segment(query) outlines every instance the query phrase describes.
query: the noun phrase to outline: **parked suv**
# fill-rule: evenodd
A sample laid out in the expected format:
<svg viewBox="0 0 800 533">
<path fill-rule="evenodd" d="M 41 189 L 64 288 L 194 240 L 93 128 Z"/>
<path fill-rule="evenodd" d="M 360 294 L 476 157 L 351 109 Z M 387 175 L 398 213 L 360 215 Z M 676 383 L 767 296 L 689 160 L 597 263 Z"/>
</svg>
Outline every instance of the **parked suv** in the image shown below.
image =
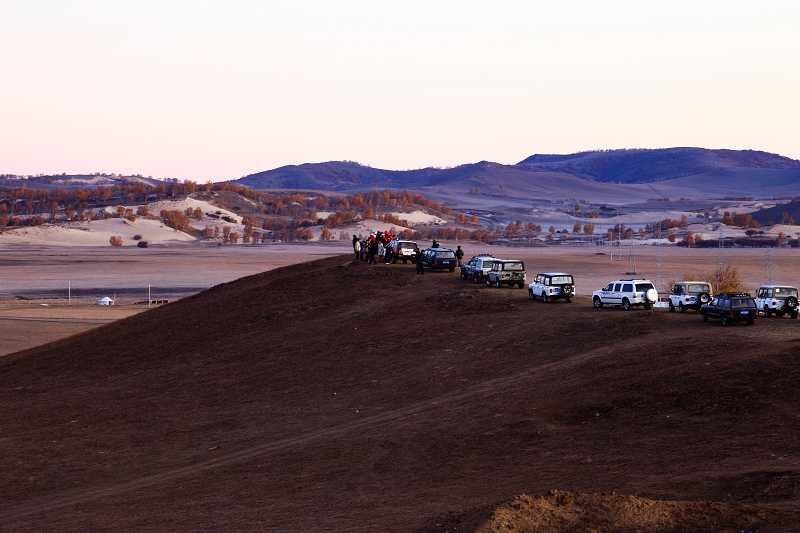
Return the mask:
<svg viewBox="0 0 800 533">
<path fill-rule="evenodd" d="M 526 275 L 523 261 L 518 260 L 500 259 L 495 259 L 494 264 L 487 274 L 486 282 L 487 286 L 494 286 L 499 288 L 504 284 L 511 286 L 516 284 L 519 288 L 523 288 L 526 280 Z"/>
<path fill-rule="evenodd" d="M 658 301 L 658 294 L 652 283 L 648 280 L 644 279 L 629 279 L 623 280 L 612 281 L 603 288 L 592 293 L 592 300 L 595 308 L 601 308 L 605 304 L 618 306 L 622 306 L 623 309 L 628 310 L 633 306 L 642 306 L 646 309 L 650 309 L 651 306 Z"/>
<path fill-rule="evenodd" d="M 466 263 L 460 267 L 461 279 L 473 279 L 474 283 L 478 283 L 482 280 L 486 278 L 488 272 L 493 266 L 495 259 L 492 255 L 480 255 L 473 257 Z"/>
<path fill-rule="evenodd" d="M 720 318 L 722 326 L 726 326 L 735 321 L 745 321 L 749 325 L 753 324 L 758 315 L 758 310 L 755 302 L 752 296 L 748 293 L 723 293 L 714 297 L 710 303 L 701 306 L 702 321 L 707 322 L 709 318 Z"/>
<path fill-rule="evenodd" d="M 766 317 L 770 317 L 773 313 L 780 317 L 788 313 L 792 319 L 796 319 L 798 315 L 798 288 L 789 286 L 765 285 L 758 289 L 755 302 L 759 311 L 763 312 Z"/>
<path fill-rule="evenodd" d="M 575 293 L 574 281 L 571 275 L 564 273 L 539 273 L 529 287 L 529 297 L 531 301 L 539 298 L 546 303 L 551 300 L 560 299 L 564 299 L 568 304 Z"/>
<path fill-rule="evenodd" d="M 674 312 L 676 307 L 682 313 L 689 309 L 693 309 L 699 311 L 703 305 L 709 303 L 713 295 L 712 288 L 709 283 L 700 281 L 678 281 L 672 288 L 672 292 L 669 297 L 669 311 Z"/>
<path fill-rule="evenodd" d="M 427 248 L 422 253 L 422 266 L 429 268 L 431 272 L 437 269 L 447 269 L 451 272 L 454 272 L 457 264 L 457 260 L 454 251 L 448 248 Z"/>
<path fill-rule="evenodd" d="M 396 262 L 402 260 L 403 264 L 409 261 L 416 262 L 416 254 L 415 250 L 417 247 L 417 243 L 413 241 L 401 240 L 394 240 L 389 245 L 389 256 L 391 262 Z"/>
</svg>

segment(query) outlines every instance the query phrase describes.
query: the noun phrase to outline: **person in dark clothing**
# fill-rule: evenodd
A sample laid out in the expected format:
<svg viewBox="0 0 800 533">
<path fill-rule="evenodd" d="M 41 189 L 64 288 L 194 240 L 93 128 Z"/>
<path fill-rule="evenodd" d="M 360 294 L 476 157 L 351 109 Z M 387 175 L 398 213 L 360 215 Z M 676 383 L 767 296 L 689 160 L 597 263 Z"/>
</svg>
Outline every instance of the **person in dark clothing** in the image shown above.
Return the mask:
<svg viewBox="0 0 800 533">
<path fill-rule="evenodd" d="M 377 252 L 378 245 L 377 244 L 377 240 L 371 237 L 369 241 L 367 254 L 369 255 L 367 260 L 368 264 L 377 264 L 376 256 Z"/>
<path fill-rule="evenodd" d="M 418 248 L 415 248 L 414 253 L 415 251 L 416 257 L 416 273 L 419 274 L 424 274 L 424 272 L 422 260 L 422 254 Z"/>
<path fill-rule="evenodd" d="M 431 248 L 439 248 L 439 244 L 437 240 L 435 239 L 433 239 Z"/>
<path fill-rule="evenodd" d="M 460 245 L 458 246 L 457 247 L 457 251 L 456 249 L 455 254 L 457 261 L 457 266 L 460 267 L 462 266 L 462 261 L 464 254 L 463 250 L 462 250 Z"/>
</svg>

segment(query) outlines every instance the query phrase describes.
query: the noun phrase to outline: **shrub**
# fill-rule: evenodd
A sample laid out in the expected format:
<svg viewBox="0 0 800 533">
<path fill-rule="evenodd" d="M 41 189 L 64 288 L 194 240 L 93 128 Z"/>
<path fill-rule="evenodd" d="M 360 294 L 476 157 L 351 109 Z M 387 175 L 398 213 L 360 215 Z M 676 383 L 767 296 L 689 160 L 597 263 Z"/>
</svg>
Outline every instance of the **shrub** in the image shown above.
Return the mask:
<svg viewBox="0 0 800 533">
<path fill-rule="evenodd" d="M 136 245 L 140 248 L 147 248 L 148 246 L 148 241 L 139 241 Z"/>
<path fill-rule="evenodd" d="M 111 246 L 117 247 L 121 247 L 122 245 L 122 238 L 118 236 L 111 236 L 109 240 Z"/>
<path fill-rule="evenodd" d="M 142 239 L 142 236 L 139 234 L 137 234 L 133 236 L 133 240 L 134 240 L 138 241 Z"/>
<path fill-rule="evenodd" d="M 752 289 L 743 282 L 736 267 L 727 265 L 714 271 L 710 271 L 701 273 L 685 273 L 682 279 L 686 281 L 704 281 L 710 283 L 713 289 L 716 294 L 724 293 L 748 292 Z M 670 286 L 674 285 L 675 280 L 668 280 Z"/>
</svg>

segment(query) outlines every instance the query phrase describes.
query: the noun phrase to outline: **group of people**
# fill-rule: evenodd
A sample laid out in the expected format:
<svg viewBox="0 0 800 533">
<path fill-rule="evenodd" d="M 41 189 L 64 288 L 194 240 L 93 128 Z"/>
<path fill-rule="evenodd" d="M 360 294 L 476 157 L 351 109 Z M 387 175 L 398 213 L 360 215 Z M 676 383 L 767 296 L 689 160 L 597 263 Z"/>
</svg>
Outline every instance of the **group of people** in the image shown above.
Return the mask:
<svg viewBox="0 0 800 533">
<path fill-rule="evenodd" d="M 378 231 L 370 234 L 369 238 L 361 239 L 354 233 L 352 241 L 354 254 L 357 260 L 362 260 L 370 264 L 384 263 L 388 264 L 392 262 L 393 258 L 390 243 L 397 238 L 388 231 L 382 232 Z M 423 266 L 423 255 L 419 248 L 415 247 L 414 251 L 416 259 L 416 272 L 420 274 L 424 273 Z M 458 266 L 461 267 L 464 254 L 460 244 L 455 251 Z M 441 244 L 434 238 L 431 247 L 434 248 L 439 248 Z"/>
<path fill-rule="evenodd" d="M 375 264 L 382 263 L 387 259 L 387 263 L 391 262 L 391 253 L 389 250 L 389 243 L 396 238 L 387 231 L 383 232 L 372 232 L 369 237 L 364 239 L 359 239 L 357 235 L 353 235 L 353 247 L 355 256 L 357 260 L 362 260 L 370 264 Z"/>
</svg>

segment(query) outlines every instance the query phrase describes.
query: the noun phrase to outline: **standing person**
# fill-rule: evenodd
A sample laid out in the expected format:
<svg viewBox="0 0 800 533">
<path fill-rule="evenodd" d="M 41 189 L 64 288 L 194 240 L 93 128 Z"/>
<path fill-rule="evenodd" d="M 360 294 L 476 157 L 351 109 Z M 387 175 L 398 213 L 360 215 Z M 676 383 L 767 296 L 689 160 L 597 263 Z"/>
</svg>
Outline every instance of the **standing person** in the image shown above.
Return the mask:
<svg viewBox="0 0 800 533">
<path fill-rule="evenodd" d="M 432 248 L 439 248 L 439 244 L 437 240 L 434 238 L 432 242 Z"/>
<path fill-rule="evenodd" d="M 464 254 L 463 250 L 462 250 L 460 245 L 458 246 L 457 247 L 457 251 L 456 249 L 455 254 L 457 261 L 457 266 L 460 267 L 462 266 L 462 261 Z"/>
<path fill-rule="evenodd" d="M 367 256 L 368 256 L 367 260 L 368 264 L 377 264 L 376 258 L 377 250 L 377 241 L 373 236 L 370 237 L 367 249 Z"/>
<path fill-rule="evenodd" d="M 419 274 L 424 274 L 424 272 L 422 260 L 422 254 L 419 249 L 418 247 L 415 247 L 414 251 L 416 255 L 416 273 Z"/>
<path fill-rule="evenodd" d="M 358 259 L 360 254 L 360 243 L 358 238 L 354 233 L 353 238 L 353 247 L 356 259 Z"/>
<path fill-rule="evenodd" d="M 378 261 L 379 263 L 383 263 L 384 261 L 385 247 L 382 239 L 378 243 L 377 249 L 378 255 Z"/>
</svg>

